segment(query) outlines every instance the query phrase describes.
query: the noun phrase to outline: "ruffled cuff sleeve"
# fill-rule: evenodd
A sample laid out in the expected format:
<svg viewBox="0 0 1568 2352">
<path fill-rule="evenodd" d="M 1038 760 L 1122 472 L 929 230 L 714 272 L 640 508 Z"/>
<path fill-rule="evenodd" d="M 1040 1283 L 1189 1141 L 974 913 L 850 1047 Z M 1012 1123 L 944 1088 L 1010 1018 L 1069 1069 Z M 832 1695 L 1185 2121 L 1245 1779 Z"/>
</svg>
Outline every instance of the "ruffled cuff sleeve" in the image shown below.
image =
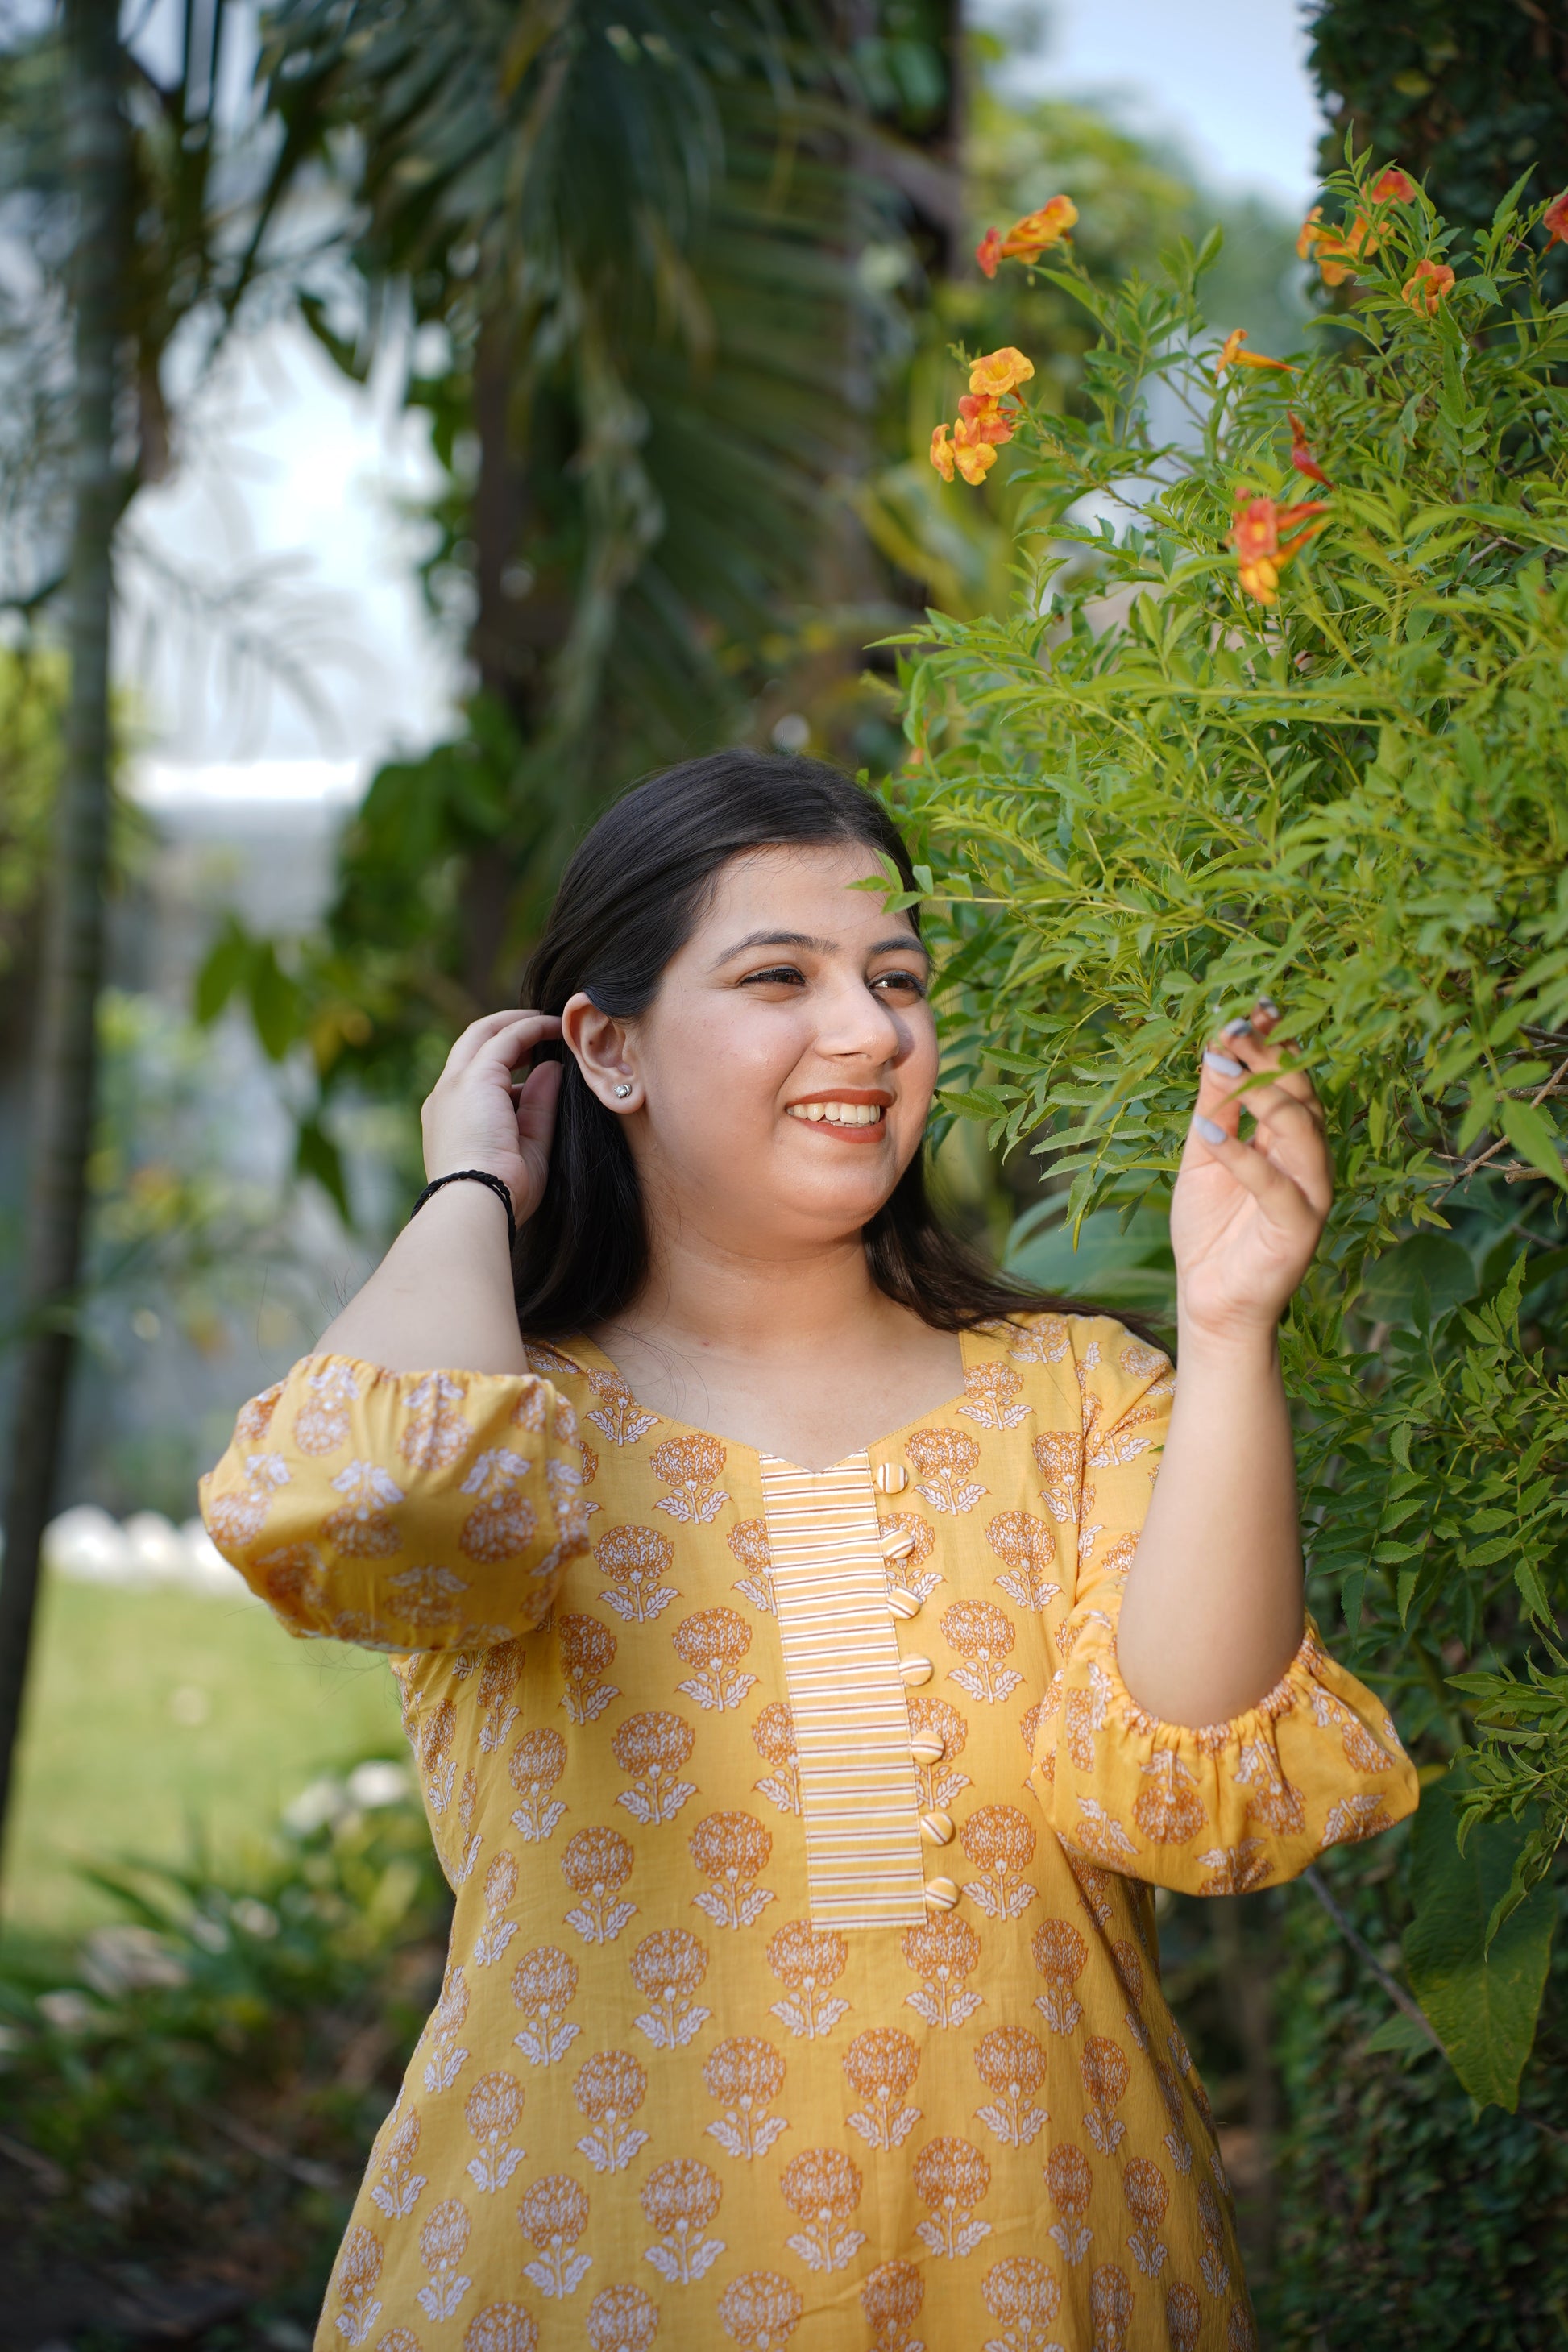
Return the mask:
<svg viewBox="0 0 1568 2352">
<path fill-rule="evenodd" d="M 1186 1893 L 1226 1895 L 1280 1883 L 1297 1875 L 1328 1847 L 1373 1836 L 1415 1810 L 1417 1778 L 1385 1710 L 1370 1692 L 1326 1654 L 1310 1620 L 1300 1649 L 1280 1682 L 1253 1707 L 1229 1722 L 1196 1728 L 1163 1724 L 1137 1706 L 1121 1679 L 1115 1657 L 1113 1616 L 1100 1606 L 1068 1627 L 1072 1643 L 1054 1717 L 1043 1727 L 1036 1753 L 1036 1783 L 1061 1838 L 1100 1866 Z"/>
<path fill-rule="evenodd" d="M 449 1371 L 395 1373 L 349 1358 L 306 1357 L 283 1381 L 243 1407 L 227 1453 L 199 1486 L 203 1516 L 215 1544 L 292 1633 L 396 1652 L 484 1646 L 534 1630 L 549 1611 L 566 1562 L 588 1549 L 580 1449 L 571 1405 L 543 1379 Z"/>
</svg>

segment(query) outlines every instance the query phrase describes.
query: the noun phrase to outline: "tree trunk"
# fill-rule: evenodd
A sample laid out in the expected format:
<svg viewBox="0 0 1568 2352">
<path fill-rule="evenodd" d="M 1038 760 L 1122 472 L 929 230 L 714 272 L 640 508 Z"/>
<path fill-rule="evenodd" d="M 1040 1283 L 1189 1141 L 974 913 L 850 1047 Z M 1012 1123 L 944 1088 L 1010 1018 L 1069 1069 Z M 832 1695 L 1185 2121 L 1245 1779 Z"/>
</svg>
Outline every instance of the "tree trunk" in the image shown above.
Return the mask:
<svg viewBox="0 0 1568 2352">
<path fill-rule="evenodd" d="M 68 0 L 68 162 L 78 208 L 72 278 L 76 405 L 68 633 L 70 676 L 64 765 L 56 819 L 40 971 L 28 1187 L 21 1254 L 22 1342 L 6 1497 L 5 1559 L 0 1573 L 0 1834 L 4 1830 L 26 1673 L 42 1534 L 53 1507 L 74 1346 L 89 1156 L 94 1113 L 95 1019 L 102 957 L 109 808 L 109 663 L 112 540 L 122 498 L 113 449 L 116 344 L 120 333 L 128 148 L 121 95 L 117 0 Z"/>
</svg>

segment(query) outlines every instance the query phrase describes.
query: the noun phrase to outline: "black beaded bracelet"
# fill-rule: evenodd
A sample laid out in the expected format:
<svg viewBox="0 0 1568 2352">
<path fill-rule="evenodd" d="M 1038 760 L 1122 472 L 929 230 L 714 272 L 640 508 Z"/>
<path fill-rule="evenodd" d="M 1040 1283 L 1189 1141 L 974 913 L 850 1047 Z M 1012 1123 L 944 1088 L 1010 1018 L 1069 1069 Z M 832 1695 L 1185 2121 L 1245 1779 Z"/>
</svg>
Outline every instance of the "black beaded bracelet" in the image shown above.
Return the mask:
<svg viewBox="0 0 1568 2352">
<path fill-rule="evenodd" d="M 432 1181 L 420 1193 L 409 1213 L 411 1219 L 437 1192 L 454 1181 L 475 1181 L 489 1188 L 502 1202 L 507 1219 L 510 1251 L 515 1248 L 517 1238 L 517 1225 L 510 1190 L 502 1180 L 490 1171 L 470 1169 L 452 1172 Z"/>
</svg>

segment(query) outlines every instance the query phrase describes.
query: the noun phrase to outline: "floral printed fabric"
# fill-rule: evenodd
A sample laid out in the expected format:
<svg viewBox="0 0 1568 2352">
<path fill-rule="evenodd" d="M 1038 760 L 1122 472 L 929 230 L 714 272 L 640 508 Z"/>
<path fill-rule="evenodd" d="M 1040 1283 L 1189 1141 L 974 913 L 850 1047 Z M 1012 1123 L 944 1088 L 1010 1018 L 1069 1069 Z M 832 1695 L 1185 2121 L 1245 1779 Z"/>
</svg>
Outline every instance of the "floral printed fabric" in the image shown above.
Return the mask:
<svg viewBox="0 0 1568 2352">
<path fill-rule="evenodd" d="M 533 1377 L 393 1373 L 340 1358 L 313 1357 L 249 1407 L 203 1496 L 213 1538 L 293 1633 L 392 1649 L 436 1843 L 457 1900 L 446 1982 L 374 2153 L 333 2275 L 318 2346 L 384 2352 L 1247 2352 L 1255 2340 L 1207 2101 L 1159 1988 L 1152 1883 L 1215 1893 L 1279 1882 L 1331 1843 L 1366 1836 L 1413 1809 L 1415 1779 L 1382 1707 L 1308 1636 L 1280 1685 L 1237 1722 L 1193 1731 L 1147 1718 L 1116 1672 L 1115 1617 L 1169 1413 L 1170 1366 L 1110 1320 L 1044 1315 L 963 1338 L 964 1393 L 855 1458 L 879 1516 L 895 1633 L 867 1703 L 906 1707 L 913 1763 L 906 1839 L 932 1903 L 910 1924 L 842 1927 L 813 1920 L 795 1718 L 773 1591 L 763 1463 L 751 1450 L 643 1412 L 602 1353 L 584 1343 L 531 1351 Z"/>
</svg>

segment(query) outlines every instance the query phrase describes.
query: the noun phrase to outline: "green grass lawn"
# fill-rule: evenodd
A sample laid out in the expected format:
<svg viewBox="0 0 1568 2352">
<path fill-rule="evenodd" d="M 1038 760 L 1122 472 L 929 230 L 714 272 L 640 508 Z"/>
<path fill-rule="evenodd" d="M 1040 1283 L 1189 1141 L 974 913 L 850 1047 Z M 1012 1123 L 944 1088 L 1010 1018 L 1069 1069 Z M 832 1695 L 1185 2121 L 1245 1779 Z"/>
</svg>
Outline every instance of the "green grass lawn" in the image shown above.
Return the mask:
<svg viewBox="0 0 1568 2352">
<path fill-rule="evenodd" d="M 405 1754 L 394 1682 L 384 1659 L 331 1643 L 289 1640 L 262 1608 L 244 1599 L 163 1588 L 139 1591 L 47 1578 L 44 1585 L 29 1681 L 16 1811 L 8 1843 L 4 1900 L 5 1937 L 30 1945 L 72 1937 L 112 1912 L 108 1899 L 79 1876 L 79 1863 L 130 1858 L 183 1862 L 201 1839 L 218 1865 L 264 1832 L 282 1806 L 320 1773 L 345 1767 L 369 1754 Z"/>
</svg>

